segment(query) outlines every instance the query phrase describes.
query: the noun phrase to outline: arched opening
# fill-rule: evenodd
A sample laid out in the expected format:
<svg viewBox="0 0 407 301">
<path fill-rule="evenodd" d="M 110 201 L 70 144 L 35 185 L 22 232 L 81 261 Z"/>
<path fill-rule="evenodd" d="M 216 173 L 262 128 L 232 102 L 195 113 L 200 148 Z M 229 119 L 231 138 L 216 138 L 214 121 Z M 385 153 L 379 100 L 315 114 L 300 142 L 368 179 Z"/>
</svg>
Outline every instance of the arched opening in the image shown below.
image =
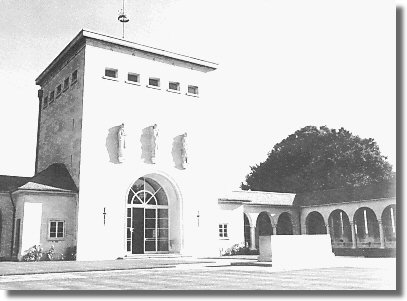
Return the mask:
<svg viewBox="0 0 407 301">
<path fill-rule="evenodd" d="M 245 213 L 243 214 L 244 218 L 244 236 L 245 246 L 247 247 L 251 247 L 250 227 L 250 223 L 248 218 L 246 214 Z"/>
<path fill-rule="evenodd" d="M 358 209 L 355 213 L 354 217 L 355 231 L 358 247 L 364 248 L 367 247 L 380 247 L 380 240 L 379 227 L 377 219 L 375 214 L 373 210 L 367 207 L 363 207 Z"/>
<path fill-rule="evenodd" d="M 293 235 L 293 229 L 291 215 L 287 212 L 285 212 L 281 214 L 280 215 L 277 222 L 277 235 Z"/>
<path fill-rule="evenodd" d="M 271 222 L 269 215 L 267 212 L 261 212 L 258 217 L 256 223 L 256 248 L 259 249 L 259 236 L 265 236 L 272 235 L 273 233 Z"/>
<path fill-rule="evenodd" d="M 322 215 L 318 212 L 314 211 L 310 213 L 309 213 L 306 219 L 306 226 L 307 234 L 311 235 L 320 234 L 327 234 L 324 219 Z"/>
<path fill-rule="evenodd" d="M 348 215 L 342 210 L 336 208 L 330 215 L 328 220 L 331 239 L 333 247 L 339 248 L 348 247 L 352 247 L 352 236 L 351 227 Z"/>
<path fill-rule="evenodd" d="M 388 247 L 396 247 L 396 206 L 397 205 L 393 204 L 388 206 L 383 210 L 381 219 L 382 219 L 383 232 L 385 241 L 385 246 Z"/>
<path fill-rule="evenodd" d="M 128 192 L 126 202 L 126 251 L 130 254 L 160 253 L 179 252 L 180 248 L 180 239 L 179 204 L 175 190 L 169 181 L 160 175 L 152 174 L 140 178 L 132 185 Z"/>
</svg>

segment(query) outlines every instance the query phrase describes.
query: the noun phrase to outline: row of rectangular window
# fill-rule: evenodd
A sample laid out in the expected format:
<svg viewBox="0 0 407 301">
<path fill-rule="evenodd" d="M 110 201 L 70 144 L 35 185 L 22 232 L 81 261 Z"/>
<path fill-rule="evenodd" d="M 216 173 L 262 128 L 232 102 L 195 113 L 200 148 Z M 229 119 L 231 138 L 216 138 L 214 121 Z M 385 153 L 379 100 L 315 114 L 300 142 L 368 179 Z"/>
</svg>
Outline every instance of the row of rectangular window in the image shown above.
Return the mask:
<svg viewBox="0 0 407 301">
<path fill-rule="evenodd" d="M 62 84 L 59 84 L 56 89 L 56 96 L 55 94 L 55 90 L 52 90 L 49 95 L 48 97 L 48 95 L 43 98 L 43 109 L 44 109 L 49 105 L 53 103 L 56 98 L 57 98 L 64 92 L 71 86 L 77 82 L 78 76 L 78 72 L 76 69 L 72 74 L 71 83 L 69 83 L 70 79 L 69 75 L 63 82 L 63 87 Z"/>
<path fill-rule="evenodd" d="M 106 68 L 105 71 L 104 78 L 115 79 L 119 78 L 118 77 L 118 70 L 116 69 Z M 135 73 L 131 73 L 129 72 L 127 76 L 127 78 L 126 82 L 140 84 L 140 74 Z M 148 86 L 151 87 L 160 88 L 161 86 L 161 82 L 159 78 L 150 77 L 148 82 Z M 174 82 L 170 81 L 168 85 L 168 91 L 180 92 L 180 83 L 178 82 Z M 188 90 L 187 94 L 189 94 L 197 96 L 199 91 L 197 86 L 189 85 L 188 86 Z"/>
</svg>

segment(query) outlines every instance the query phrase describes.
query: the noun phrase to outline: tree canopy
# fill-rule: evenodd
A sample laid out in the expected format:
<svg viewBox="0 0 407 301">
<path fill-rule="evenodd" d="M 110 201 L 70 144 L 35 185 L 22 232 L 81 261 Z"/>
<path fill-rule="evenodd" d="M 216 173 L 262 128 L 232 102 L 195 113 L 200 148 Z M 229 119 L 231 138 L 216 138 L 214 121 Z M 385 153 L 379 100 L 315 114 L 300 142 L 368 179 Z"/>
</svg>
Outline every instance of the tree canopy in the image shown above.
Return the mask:
<svg viewBox="0 0 407 301">
<path fill-rule="evenodd" d="M 365 185 L 389 181 L 392 176 L 392 166 L 386 161 L 387 157 L 381 155 L 379 148 L 373 138 L 363 139 L 342 128 L 338 130 L 330 129 L 325 126 L 318 128 L 314 126 L 307 126 L 295 132 L 279 143 L 275 145 L 264 162 L 250 167 L 251 171 L 246 177 L 246 183 L 241 183 L 241 189 L 245 190 L 301 193 L 311 191 L 332 189 L 344 187 Z"/>
</svg>

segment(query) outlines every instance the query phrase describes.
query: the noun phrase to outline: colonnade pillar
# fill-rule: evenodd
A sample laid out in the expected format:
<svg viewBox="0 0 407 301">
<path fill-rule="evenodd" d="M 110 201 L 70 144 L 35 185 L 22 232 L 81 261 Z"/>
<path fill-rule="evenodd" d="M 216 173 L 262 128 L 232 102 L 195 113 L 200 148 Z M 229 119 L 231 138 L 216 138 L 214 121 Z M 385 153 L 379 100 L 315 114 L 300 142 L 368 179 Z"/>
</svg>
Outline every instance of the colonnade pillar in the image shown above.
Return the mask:
<svg viewBox="0 0 407 301">
<path fill-rule="evenodd" d="M 384 233 L 383 229 L 382 220 L 378 220 L 379 227 L 380 243 L 380 248 L 385 248 Z"/>
<path fill-rule="evenodd" d="M 353 221 L 350 221 L 352 236 L 352 248 L 355 249 L 357 247 L 356 242 L 355 224 Z"/>
<path fill-rule="evenodd" d="M 255 236 L 255 232 L 256 228 L 255 226 L 250 226 L 250 239 L 251 243 L 250 250 L 256 250 Z"/>
<path fill-rule="evenodd" d="M 273 235 L 277 235 L 277 225 L 273 224 L 272 223 L 272 227 Z"/>
</svg>

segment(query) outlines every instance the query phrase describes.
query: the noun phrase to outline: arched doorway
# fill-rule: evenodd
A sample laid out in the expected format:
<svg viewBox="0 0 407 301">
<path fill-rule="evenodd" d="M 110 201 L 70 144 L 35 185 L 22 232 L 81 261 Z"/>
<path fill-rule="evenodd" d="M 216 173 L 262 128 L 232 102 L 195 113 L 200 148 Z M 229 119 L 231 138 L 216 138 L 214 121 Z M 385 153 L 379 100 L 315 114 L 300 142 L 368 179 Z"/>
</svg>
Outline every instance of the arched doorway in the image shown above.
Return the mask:
<svg viewBox="0 0 407 301">
<path fill-rule="evenodd" d="M 307 234 L 311 235 L 318 234 L 327 234 L 324 219 L 322 215 L 318 212 L 314 211 L 310 213 L 309 213 L 306 219 L 306 224 Z"/>
<path fill-rule="evenodd" d="M 293 235 L 293 229 L 291 215 L 287 212 L 285 212 L 281 214 L 280 215 L 277 222 L 277 235 Z"/>
<path fill-rule="evenodd" d="M 388 206 L 383 210 L 381 218 L 382 220 L 383 229 L 386 247 L 396 247 L 396 205 L 393 204 Z"/>
<path fill-rule="evenodd" d="M 141 177 L 130 188 L 127 196 L 126 211 L 127 216 L 126 221 L 126 251 L 132 254 L 159 253 L 165 253 L 169 251 L 170 245 L 170 225 L 169 221 L 170 213 L 170 209 L 167 195 L 164 189 L 157 181 L 147 177 Z"/>
<path fill-rule="evenodd" d="M 359 247 L 380 247 L 380 238 L 379 227 L 377 219 L 375 214 L 373 210 L 367 207 L 362 207 L 357 210 L 354 215 L 354 220 L 357 243 Z"/>
<path fill-rule="evenodd" d="M 337 209 L 330 214 L 328 221 L 331 239 L 333 247 L 337 247 L 341 248 L 346 247 L 352 247 L 352 232 L 350 222 L 347 214 L 343 210 Z"/>
<path fill-rule="evenodd" d="M 244 218 L 244 236 L 245 246 L 247 247 L 251 247 L 250 227 L 250 223 L 248 218 L 246 214 L 245 213 L 243 214 Z"/>
<path fill-rule="evenodd" d="M 259 236 L 264 236 L 273 235 L 273 232 L 270 218 L 268 213 L 266 212 L 261 212 L 257 218 L 256 225 L 256 248 L 259 249 Z"/>
</svg>

